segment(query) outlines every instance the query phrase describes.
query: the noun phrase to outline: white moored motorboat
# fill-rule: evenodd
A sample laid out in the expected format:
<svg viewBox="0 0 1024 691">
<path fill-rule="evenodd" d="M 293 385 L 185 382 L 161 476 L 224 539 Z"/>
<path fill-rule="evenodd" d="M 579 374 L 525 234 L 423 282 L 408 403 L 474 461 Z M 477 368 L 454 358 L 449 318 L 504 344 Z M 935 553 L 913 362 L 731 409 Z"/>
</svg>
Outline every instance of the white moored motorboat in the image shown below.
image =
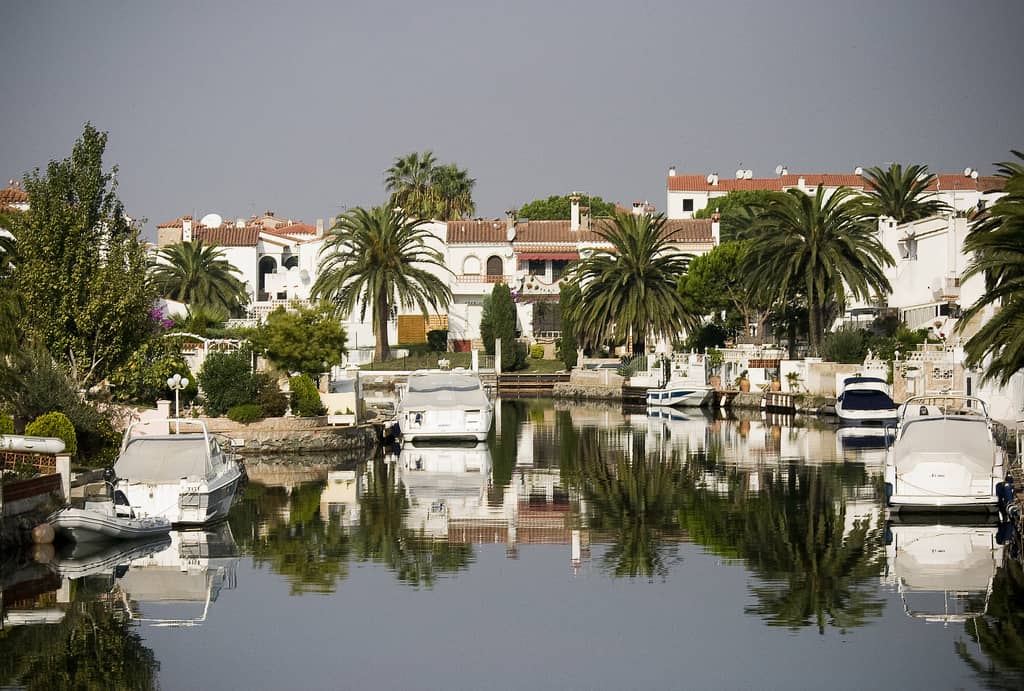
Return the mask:
<svg viewBox="0 0 1024 691">
<path fill-rule="evenodd" d="M 694 381 L 683 379 L 672 379 L 662 387 L 647 389 L 647 405 L 653 407 L 701 407 L 709 404 L 714 392 L 713 387 Z"/>
<path fill-rule="evenodd" d="M 134 423 L 125 431 L 120 454 L 114 466 L 117 477 L 116 489 L 123 493 L 136 517 L 162 516 L 175 525 L 201 525 L 222 519 L 227 516 L 243 474 L 238 460 L 209 431 L 202 421 L 174 419 Z M 201 430 L 174 434 L 165 433 L 171 430 Z M 156 424 L 162 433 L 148 434 Z"/>
<path fill-rule="evenodd" d="M 857 376 L 845 378 L 843 387 L 836 399 L 835 408 L 836 414 L 844 424 L 863 425 L 882 425 L 895 422 L 897 415 L 897 407 L 890 395 L 889 387 L 885 380 L 877 377 Z"/>
<path fill-rule="evenodd" d="M 997 487 L 1004 475 L 1004 454 L 992 433 L 992 422 L 984 402 L 977 398 L 968 396 L 941 395 L 913 397 L 900 407 L 895 438 L 887 453 L 884 475 L 886 492 L 892 509 L 945 510 L 977 510 L 996 511 L 998 502 Z"/>
<path fill-rule="evenodd" d="M 457 369 L 452 371 L 436 370 L 418 370 L 409 374 L 408 385 L 397 406 L 397 419 L 400 431 L 405 440 L 468 440 L 485 441 L 489 432 L 493 417 L 493 404 L 486 392 L 478 374 L 467 370 Z"/>
<path fill-rule="evenodd" d="M 167 534 L 171 528 L 171 523 L 167 518 L 155 516 L 135 517 L 129 514 L 120 515 L 112 499 L 86 500 L 84 508 L 65 507 L 52 514 L 48 521 L 58 533 L 69 535 L 76 542 L 115 540 L 133 540 L 158 537 Z"/>
</svg>

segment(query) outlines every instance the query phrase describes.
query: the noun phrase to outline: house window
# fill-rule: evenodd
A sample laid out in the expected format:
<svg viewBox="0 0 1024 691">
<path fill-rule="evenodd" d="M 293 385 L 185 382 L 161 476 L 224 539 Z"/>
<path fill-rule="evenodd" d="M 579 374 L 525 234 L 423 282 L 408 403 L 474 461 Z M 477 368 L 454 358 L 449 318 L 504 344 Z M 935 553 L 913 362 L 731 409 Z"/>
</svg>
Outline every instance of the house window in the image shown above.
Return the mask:
<svg viewBox="0 0 1024 691">
<path fill-rule="evenodd" d="M 488 258 L 486 266 L 486 272 L 488 276 L 501 276 L 504 274 L 502 258 L 498 256 L 492 256 Z"/>
<path fill-rule="evenodd" d="M 691 198 L 683 198 L 683 212 L 692 212 L 694 209 L 694 200 Z"/>
<path fill-rule="evenodd" d="M 569 263 L 567 260 L 552 260 L 552 280 L 558 280 L 563 276 Z"/>
</svg>

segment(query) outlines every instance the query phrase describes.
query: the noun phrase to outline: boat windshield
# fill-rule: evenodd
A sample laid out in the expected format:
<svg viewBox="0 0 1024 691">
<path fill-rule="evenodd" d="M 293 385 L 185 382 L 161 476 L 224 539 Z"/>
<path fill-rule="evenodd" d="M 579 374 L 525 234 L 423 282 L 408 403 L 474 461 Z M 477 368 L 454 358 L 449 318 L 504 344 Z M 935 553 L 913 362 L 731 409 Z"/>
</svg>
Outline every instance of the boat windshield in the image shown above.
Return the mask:
<svg viewBox="0 0 1024 691">
<path fill-rule="evenodd" d="M 848 390 L 841 393 L 843 408 L 846 410 L 878 410 L 895 409 L 895 405 L 891 398 L 883 392 L 874 390 Z"/>
</svg>

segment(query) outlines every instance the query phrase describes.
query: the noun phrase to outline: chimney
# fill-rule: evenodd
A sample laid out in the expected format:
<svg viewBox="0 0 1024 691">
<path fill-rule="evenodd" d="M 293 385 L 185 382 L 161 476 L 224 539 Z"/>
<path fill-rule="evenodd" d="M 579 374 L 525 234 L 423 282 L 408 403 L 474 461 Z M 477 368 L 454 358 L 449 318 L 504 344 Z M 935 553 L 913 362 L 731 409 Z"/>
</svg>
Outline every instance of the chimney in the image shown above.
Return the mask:
<svg viewBox="0 0 1024 691">
<path fill-rule="evenodd" d="M 713 246 L 717 246 L 721 244 L 720 233 L 720 214 L 716 212 L 711 215 L 712 222 L 711 227 L 713 242 Z"/>
<path fill-rule="evenodd" d="M 236 218 L 235 224 L 235 228 L 241 229 L 245 228 L 246 222 L 244 218 L 238 217 L 240 218 Z"/>
<path fill-rule="evenodd" d="M 806 179 L 802 176 L 798 178 L 798 186 L 802 188 L 805 187 L 806 183 Z"/>
<path fill-rule="evenodd" d="M 324 234 L 324 219 L 319 217 L 316 221 L 316 237 L 322 237 Z"/>
<path fill-rule="evenodd" d="M 570 231 L 578 231 L 580 228 L 580 207 L 579 203 L 580 199 L 579 195 L 574 193 L 569 197 L 571 210 L 570 217 Z"/>
<path fill-rule="evenodd" d="M 192 242 L 192 219 L 189 217 L 183 219 L 182 236 L 182 242 Z"/>
<path fill-rule="evenodd" d="M 590 206 L 580 206 L 580 226 L 581 230 L 586 231 L 590 230 Z"/>
<path fill-rule="evenodd" d="M 645 201 L 638 200 L 633 202 L 632 207 L 632 214 L 636 216 L 643 215 L 644 207 L 646 203 Z"/>
<path fill-rule="evenodd" d="M 676 167 L 673 165 L 669 167 L 668 173 L 669 177 L 673 177 L 676 176 Z"/>
<path fill-rule="evenodd" d="M 517 210 L 513 209 L 508 209 L 505 213 L 506 238 L 510 241 L 514 239 Z"/>
</svg>

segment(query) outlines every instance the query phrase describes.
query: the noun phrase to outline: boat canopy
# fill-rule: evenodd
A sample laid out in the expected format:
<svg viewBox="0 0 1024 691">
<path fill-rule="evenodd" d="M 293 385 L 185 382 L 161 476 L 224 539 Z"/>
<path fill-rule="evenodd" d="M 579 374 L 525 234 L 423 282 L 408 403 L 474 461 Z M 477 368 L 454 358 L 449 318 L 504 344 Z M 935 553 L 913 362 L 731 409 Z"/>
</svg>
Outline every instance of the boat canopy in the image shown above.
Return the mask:
<svg viewBox="0 0 1024 691">
<path fill-rule="evenodd" d="M 401 403 L 402 409 L 483 409 L 489 407 L 489 401 L 478 377 L 471 374 L 440 372 L 410 374 L 408 381 L 409 387 Z"/>
<path fill-rule="evenodd" d="M 910 419 L 905 422 L 899 442 L 894 448 L 894 462 L 900 473 L 910 473 L 919 463 L 954 460 L 972 474 L 979 477 L 990 476 L 994 462 L 993 445 L 987 423 L 983 417 L 959 417 Z"/>
<path fill-rule="evenodd" d="M 212 473 L 206 436 L 201 433 L 142 436 L 130 439 L 113 467 L 117 476 L 133 483 L 174 483 L 185 477 L 206 477 Z"/>
</svg>

